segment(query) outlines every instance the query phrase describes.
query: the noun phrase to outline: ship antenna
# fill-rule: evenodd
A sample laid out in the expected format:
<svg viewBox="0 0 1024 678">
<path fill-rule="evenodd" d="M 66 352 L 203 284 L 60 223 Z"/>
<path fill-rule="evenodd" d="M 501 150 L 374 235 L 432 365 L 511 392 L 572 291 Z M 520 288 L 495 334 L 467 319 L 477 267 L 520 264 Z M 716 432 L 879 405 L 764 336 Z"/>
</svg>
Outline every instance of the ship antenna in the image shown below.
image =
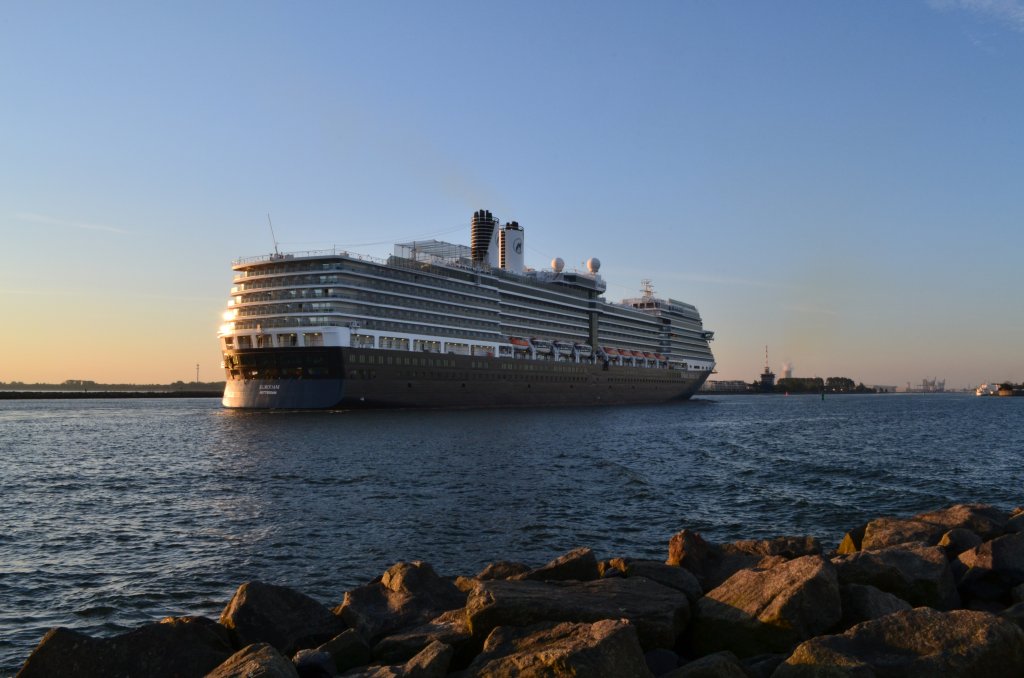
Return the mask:
<svg viewBox="0 0 1024 678">
<path fill-rule="evenodd" d="M 274 252 L 275 256 L 279 255 L 278 248 L 278 243 L 276 239 L 273 228 L 271 219 L 269 213 L 267 215 L 268 223 L 271 233 L 274 246 Z"/>
</svg>

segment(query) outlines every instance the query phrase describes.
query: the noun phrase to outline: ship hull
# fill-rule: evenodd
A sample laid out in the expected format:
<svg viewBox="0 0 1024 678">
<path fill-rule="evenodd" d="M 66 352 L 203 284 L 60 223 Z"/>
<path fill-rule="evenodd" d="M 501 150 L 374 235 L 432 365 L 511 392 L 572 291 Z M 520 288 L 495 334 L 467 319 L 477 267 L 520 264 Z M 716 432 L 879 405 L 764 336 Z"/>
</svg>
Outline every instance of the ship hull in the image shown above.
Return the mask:
<svg viewBox="0 0 1024 678">
<path fill-rule="evenodd" d="M 312 349 L 295 349 L 238 351 L 227 357 L 245 366 L 248 378 L 227 381 L 222 405 L 229 408 L 254 409 L 446 408 L 611 405 L 655 403 L 689 399 L 705 381 L 709 372 L 650 367 L 640 367 L 504 358 L 413 353 L 376 349 L 324 348 Z"/>
</svg>

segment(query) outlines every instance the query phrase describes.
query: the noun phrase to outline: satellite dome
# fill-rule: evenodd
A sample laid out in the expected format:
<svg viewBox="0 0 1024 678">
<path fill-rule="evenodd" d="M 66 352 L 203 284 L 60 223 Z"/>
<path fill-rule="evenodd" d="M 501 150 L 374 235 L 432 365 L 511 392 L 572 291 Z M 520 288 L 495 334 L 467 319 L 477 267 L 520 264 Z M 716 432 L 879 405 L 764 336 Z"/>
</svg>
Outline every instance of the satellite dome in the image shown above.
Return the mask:
<svg viewBox="0 0 1024 678">
<path fill-rule="evenodd" d="M 551 262 L 551 266 L 552 270 L 556 273 L 561 273 L 564 268 L 564 260 L 559 257 L 555 257 Z"/>
<path fill-rule="evenodd" d="M 593 257 L 587 260 L 586 265 L 589 272 L 593 274 L 597 274 L 600 268 L 601 263 L 599 259 L 595 257 Z"/>
</svg>

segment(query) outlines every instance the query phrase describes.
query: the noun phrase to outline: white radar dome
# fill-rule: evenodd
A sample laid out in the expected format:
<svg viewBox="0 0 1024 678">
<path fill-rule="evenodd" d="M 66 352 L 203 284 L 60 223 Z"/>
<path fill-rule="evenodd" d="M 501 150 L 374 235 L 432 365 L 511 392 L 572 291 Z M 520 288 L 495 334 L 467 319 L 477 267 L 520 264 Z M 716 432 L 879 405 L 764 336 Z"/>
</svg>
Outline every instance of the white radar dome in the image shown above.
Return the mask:
<svg viewBox="0 0 1024 678">
<path fill-rule="evenodd" d="M 586 263 L 587 268 L 590 273 L 595 274 L 599 271 L 601 264 L 600 259 L 593 257 L 588 259 Z"/>
<path fill-rule="evenodd" d="M 554 272 L 559 273 L 563 272 L 564 266 L 564 260 L 559 257 L 555 257 L 551 262 L 551 267 Z"/>
</svg>

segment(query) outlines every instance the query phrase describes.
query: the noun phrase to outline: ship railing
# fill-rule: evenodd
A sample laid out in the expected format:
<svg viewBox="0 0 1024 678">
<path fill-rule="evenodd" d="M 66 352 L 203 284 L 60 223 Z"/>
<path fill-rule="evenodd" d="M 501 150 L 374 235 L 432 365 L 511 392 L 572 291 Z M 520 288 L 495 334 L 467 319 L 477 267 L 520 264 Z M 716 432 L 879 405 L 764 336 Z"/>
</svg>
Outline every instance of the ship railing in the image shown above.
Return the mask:
<svg viewBox="0 0 1024 678">
<path fill-rule="evenodd" d="M 340 256 L 352 259 L 386 265 L 389 260 L 382 258 L 350 252 L 336 247 L 330 249 L 312 250 L 283 253 L 275 253 L 234 259 L 231 266 L 237 266 L 293 260 L 293 259 L 310 258 L 329 256 Z"/>
</svg>

